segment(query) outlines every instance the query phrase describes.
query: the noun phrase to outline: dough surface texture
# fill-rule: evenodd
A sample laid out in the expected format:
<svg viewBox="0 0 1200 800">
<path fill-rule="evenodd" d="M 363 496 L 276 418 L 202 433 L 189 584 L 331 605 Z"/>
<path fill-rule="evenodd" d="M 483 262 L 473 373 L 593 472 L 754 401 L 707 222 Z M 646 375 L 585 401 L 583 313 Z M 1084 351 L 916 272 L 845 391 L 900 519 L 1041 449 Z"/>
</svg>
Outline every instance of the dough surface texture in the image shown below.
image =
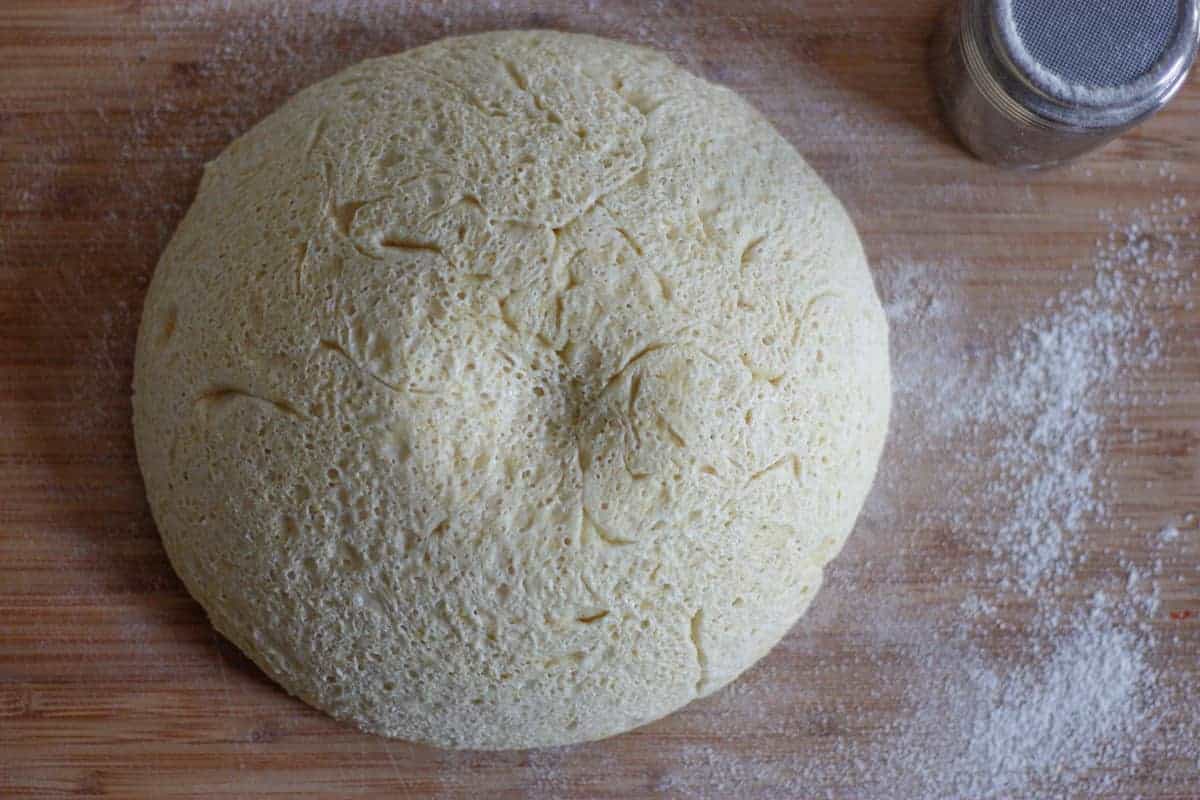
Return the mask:
<svg viewBox="0 0 1200 800">
<path fill-rule="evenodd" d="M 297 94 L 208 164 L 196 198 L 159 262 L 146 302 L 136 355 L 134 414 L 137 447 L 152 510 L 173 565 L 215 626 L 291 693 L 368 731 L 450 747 L 519 748 L 592 740 L 645 724 L 723 686 L 769 651 L 805 611 L 860 512 L 883 446 L 891 400 L 886 324 L 854 226 L 834 196 L 785 140 L 736 94 L 692 76 L 656 52 L 594 37 L 546 32 L 502 32 L 453 39 L 359 64 Z"/>
</svg>

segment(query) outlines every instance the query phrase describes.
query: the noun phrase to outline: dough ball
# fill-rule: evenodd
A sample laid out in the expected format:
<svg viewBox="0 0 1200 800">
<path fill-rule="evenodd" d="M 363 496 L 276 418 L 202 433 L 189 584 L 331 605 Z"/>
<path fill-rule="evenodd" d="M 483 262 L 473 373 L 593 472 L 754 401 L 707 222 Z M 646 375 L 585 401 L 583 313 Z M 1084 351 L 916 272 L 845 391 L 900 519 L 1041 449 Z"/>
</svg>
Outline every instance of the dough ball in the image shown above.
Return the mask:
<svg viewBox="0 0 1200 800">
<path fill-rule="evenodd" d="M 152 510 L 173 565 L 216 627 L 291 693 L 367 731 L 451 747 L 518 748 L 594 740 L 645 724 L 723 686 L 765 654 L 804 612 L 860 512 L 884 441 L 890 398 L 886 324 L 856 232 L 840 204 L 789 144 L 741 98 L 684 72 L 656 52 L 596 38 L 547 32 L 505 32 L 451 39 L 357 65 L 302 92 L 231 145 L 206 169 L 196 200 L 162 256 L 148 294 L 137 349 L 134 414 L 138 452 Z"/>
</svg>

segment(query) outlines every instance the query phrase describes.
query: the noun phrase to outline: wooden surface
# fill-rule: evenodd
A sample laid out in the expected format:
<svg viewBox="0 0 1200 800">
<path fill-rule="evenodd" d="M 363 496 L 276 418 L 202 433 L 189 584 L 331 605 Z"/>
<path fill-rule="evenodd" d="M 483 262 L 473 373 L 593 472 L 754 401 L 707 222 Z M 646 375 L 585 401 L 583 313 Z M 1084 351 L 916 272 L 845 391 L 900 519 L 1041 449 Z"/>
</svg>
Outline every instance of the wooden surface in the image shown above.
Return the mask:
<svg viewBox="0 0 1200 800">
<path fill-rule="evenodd" d="M 970 552 L 925 512 L 947 499 L 932 495 L 927 473 L 899 467 L 915 433 L 900 409 L 877 493 L 810 614 L 769 657 L 732 688 L 637 732 L 586 747 L 527 753 L 452 753 L 361 735 L 288 698 L 213 630 L 170 569 L 146 507 L 132 444 L 128 406 L 134 338 L 144 290 L 159 253 L 195 191 L 203 162 L 297 89 L 364 57 L 401 50 L 452 33 L 508 27 L 548 27 L 595 32 L 666 48 L 685 66 L 744 93 L 808 157 L 848 205 L 884 284 L 898 264 L 940 265 L 972 317 L 973 348 L 987 349 L 991 328 L 1039 311 L 1108 229 L 1098 212 L 1125 213 L 1178 195 L 1200 206 L 1200 86 L 1193 82 L 1164 114 L 1077 167 L 1035 176 L 999 172 L 966 159 L 937 121 L 923 62 L 938 3 L 933 0 L 834 0 L 505 3 L 59 2 L 0 2 L 0 797 L 379 796 L 410 797 L 889 796 L 866 778 L 871 767 L 835 768 L 911 714 L 903 678 L 922 650 L 898 636 L 882 648 L 879 628 L 922 620 L 933 630 L 954 628 L 963 597 L 990 592 L 986 578 L 964 566 Z M 1162 402 L 1132 409 L 1110 434 L 1126 444 L 1113 472 L 1120 517 L 1147 531 L 1200 507 L 1200 330 L 1193 292 L 1157 310 L 1176 330 L 1164 364 L 1149 377 Z M 1157 668 L 1199 691 L 1200 582 L 1194 538 L 1162 570 L 1162 607 L 1141 620 L 1167 643 L 1156 652 Z M 1200 761 L 1153 756 L 1118 779 L 1112 797 L 1200 798 Z M 1147 562 L 1157 557 L 1124 541 L 1128 528 L 1097 527 L 1086 535 L 1092 557 L 1061 594 L 1084 597 L 1112 576 L 1116 546 Z M 1030 611 L 1015 603 L 1002 616 L 1017 631 Z M 1181 244 L 1180 264 L 1200 264 L 1195 241 Z"/>
</svg>

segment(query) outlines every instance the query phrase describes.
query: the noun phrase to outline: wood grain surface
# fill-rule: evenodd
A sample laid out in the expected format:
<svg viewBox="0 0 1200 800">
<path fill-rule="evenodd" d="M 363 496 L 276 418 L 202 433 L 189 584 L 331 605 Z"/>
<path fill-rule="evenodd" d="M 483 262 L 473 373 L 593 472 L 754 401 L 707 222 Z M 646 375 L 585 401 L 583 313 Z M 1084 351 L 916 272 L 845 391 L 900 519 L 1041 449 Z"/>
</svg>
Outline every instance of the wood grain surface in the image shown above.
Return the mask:
<svg viewBox="0 0 1200 800">
<path fill-rule="evenodd" d="M 592 32 L 665 48 L 684 66 L 745 94 L 815 166 L 851 210 L 882 283 L 902 264 L 930 264 L 963 304 L 967 350 L 984 353 L 1005 325 L 1040 311 L 1110 228 L 1100 212 L 1132 213 L 1173 197 L 1200 199 L 1200 86 L 1193 82 L 1162 115 L 1075 167 L 1036 175 L 1001 172 L 966 158 L 939 123 L 924 66 L 937 0 L 701 0 L 558 2 L 76 2 L 0 1 L 0 797 L 655 797 L 887 797 L 855 756 L 914 713 L 904 677 L 923 658 L 920 643 L 876 632 L 918 621 L 929 631 L 955 630 L 964 598 L 994 593 L 987 577 L 966 564 L 979 557 L 931 509 L 948 502 L 931 488 L 938 462 L 902 459 L 921 435 L 899 410 L 877 493 L 809 615 L 774 652 L 733 687 L 648 727 L 601 743 L 560 750 L 493 754 L 445 752 L 360 734 L 289 698 L 213 630 L 171 570 L 147 510 L 132 443 L 129 402 L 134 340 L 142 299 L 157 258 L 197 187 L 202 164 L 293 92 L 364 57 L 396 52 L 449 34 L 515 27 L 545 27 Z M 1106 431 L 1122 457 L 1110 465 L 1119 525 L 1095 525 L 1086 532 L 1089 559 L 1059 591 L 1064 605 L 1124 577 L 1114 552 L 1145 566 L 1161 556 L 1130 538 L 1129 530 L 1154 530 L 1200 507 L 1200 294 L 1194 289 L 1154 310 L 1173 332 L 1164 363 L 1145 379 L 1160 401 L 1125 409 Z M 1160 637 L 1155 669 L 1200 692 L 1200 536 L 1186 529 L 1178 551 L 1160 570 L 1162 606 L 1139 622 Z M 1154 749 L 1136 765 L 1101 764 L 1115 774 L 1111 797 L 1200 798 L 1200 762 Z M 1001 608 L 990 646 L 1016 648 L 1033 612 L 1028 602 Z M 1179 263 L 1200 265 L 1200 246 L 1181 237 Z M 1168 726 L 1153 736 L 1187 735 Z M 1189 206 L 1183 229 L 1198 221 Z"/>
</svg>

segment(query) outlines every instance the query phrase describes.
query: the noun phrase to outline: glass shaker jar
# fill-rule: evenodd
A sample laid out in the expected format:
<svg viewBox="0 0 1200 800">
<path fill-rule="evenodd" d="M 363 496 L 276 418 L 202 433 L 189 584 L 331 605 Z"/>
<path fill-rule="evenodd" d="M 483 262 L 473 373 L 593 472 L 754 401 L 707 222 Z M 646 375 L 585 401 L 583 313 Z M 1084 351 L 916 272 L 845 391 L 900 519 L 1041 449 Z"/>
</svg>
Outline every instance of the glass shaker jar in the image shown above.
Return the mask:
<svg viewBox="0 0 1200 800">
<path fill-rule="evenodd" d="M 1035 168 L 1062 164 L 1106 143 L 1159 111 L 1180 90 L 1195 59 L 1200 30 L 1197 0 L 960 0 L 946 9 L 933 44 L 934 83 L 949 124 L 965 147 L 984 161 L 1008 167 Z"/>
</svg>

